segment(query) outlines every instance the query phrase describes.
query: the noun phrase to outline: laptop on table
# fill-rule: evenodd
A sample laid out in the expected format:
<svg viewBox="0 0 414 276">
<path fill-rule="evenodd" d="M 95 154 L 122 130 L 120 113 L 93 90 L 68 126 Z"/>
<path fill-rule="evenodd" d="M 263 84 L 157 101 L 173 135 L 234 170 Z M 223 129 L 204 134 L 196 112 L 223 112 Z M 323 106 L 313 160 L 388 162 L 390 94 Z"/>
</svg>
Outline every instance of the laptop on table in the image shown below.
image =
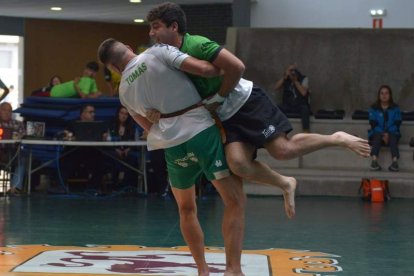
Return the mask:
<svg viewBox="0 0 414 276">
<path fill-rule="evenodd" d="M 105 122 L 101 121 L 76 121 L 71 124 L 71 131 L 72 131 L 74 136 L 75 136 L 76 141 L 103 141 L 103 135 L 107 130 L 107 125 Z"/>
</svg>

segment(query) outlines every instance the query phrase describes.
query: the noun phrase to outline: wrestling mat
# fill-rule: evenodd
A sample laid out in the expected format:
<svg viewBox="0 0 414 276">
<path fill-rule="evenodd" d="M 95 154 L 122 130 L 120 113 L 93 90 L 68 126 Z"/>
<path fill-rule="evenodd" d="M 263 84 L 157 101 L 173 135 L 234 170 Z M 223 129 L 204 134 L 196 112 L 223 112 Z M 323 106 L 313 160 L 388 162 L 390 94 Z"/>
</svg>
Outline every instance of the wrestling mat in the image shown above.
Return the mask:
<svg viewBox="0 0 414 276">
<path fill-rule="evenodd" d="M 126 245 L 88 245 L 84 247 L 72 246 L 26 245 L 18 245 L 14 246 L 0 247 L 0 276 L 21 276 L 36 275 L 47 276 L 70 275 L 74 276 L 83 275 L 177 275 L 183 276 L 197 275 L 197 269 L 187 247 L 162 248 Z M 302 274 L 309 275 L 334 275 L 342 270 L 339 261 L 340 256 L 319 252 L 314 252 L 306 250 L 276 249 L 268 249 L 264 250 L 244 250 L 242 257 L 242 267 L 246 276 L 257 276 L 280 275 L 286 276 Z M 223 248 L 206 248 L 206 258 L 210 268 L 211 276 L 223 275 L 225 267 L 225 256 Z"/>
</svg>

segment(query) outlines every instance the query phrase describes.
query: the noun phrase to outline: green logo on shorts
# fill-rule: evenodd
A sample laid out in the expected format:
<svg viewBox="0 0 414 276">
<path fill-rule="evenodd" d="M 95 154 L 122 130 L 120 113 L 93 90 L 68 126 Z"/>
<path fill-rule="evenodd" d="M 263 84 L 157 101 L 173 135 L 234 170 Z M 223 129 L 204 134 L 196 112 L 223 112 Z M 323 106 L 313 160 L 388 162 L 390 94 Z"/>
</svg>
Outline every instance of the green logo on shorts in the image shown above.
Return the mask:
<svg viewBox="0 0 414 276">
<path fill-rule="evenodd" d="M 187 155 L 185 157 L 174 160 L 174 163 L 182 167 L 188 167 L 189 165 L 189 161 L 196 163 L 198 162 L 198 159 L 193 152 L 189 152 L 191 153 L 187 153 Z"/>
</svg>

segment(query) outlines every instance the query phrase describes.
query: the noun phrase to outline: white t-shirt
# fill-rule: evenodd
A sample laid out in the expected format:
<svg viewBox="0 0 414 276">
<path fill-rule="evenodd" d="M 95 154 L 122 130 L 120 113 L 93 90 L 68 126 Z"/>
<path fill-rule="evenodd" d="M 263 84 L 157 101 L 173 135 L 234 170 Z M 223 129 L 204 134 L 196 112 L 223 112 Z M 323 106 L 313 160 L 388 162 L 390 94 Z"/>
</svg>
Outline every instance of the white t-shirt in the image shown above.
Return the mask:
<svg viewBox="0 0 414 276">
<path fill-rule="evenodd" d="M 175 112 L 184 109 L 201 101 L 199 94 L 193 84 L 184 73 L 179 70 L 181 64 L 188 56 L 174 47 L 162 44 L 157 44 L 147 50 L 130 61 L 123 72 L 119 90 L 120 99 L 122 104 L 127 108 L 131 115 L 138 114 L 145 117 L 146 110 L 153 108 L 164 114 Z M 149 150 L 172 147 L 178 145 L 187 141 L 202 131 L 214 124 L 209 112 L 203 107 L 198 107 L 181 115 L 170 118 L 166 118 L 160 119 L 159 123 L 153 124 L 147 137 L 148 147 Z"/>
<path fill-rule="evenodd" d="M 226 98 L 222 105 L 218 107 L 216 111 L 221 121 L 224 121 L 230 118 L 245 104 L 249 97 L 251 93 L 253 85 L 253 82 L 245 79 L 241 78 L 236 86 L 229 94 Z"/>
</svg>

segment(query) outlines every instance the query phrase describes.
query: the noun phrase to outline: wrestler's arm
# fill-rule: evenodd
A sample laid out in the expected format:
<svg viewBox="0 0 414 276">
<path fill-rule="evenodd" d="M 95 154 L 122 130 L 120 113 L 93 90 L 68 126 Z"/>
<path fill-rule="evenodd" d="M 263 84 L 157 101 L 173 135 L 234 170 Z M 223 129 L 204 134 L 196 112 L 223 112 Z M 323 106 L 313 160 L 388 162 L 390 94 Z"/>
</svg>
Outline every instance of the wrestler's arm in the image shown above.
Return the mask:
<svg viewBox="0 0 414 276">
<path fill-rule="evenodd" d="M 197 59 L 193 57 L 189 56 L 184 59 L 179 68 L 181 71 L 195 75 L 199 75 L 206 78 L 213 77 L 220 75 L 221 70 L 210 63 L 206 61 Z M 146 113 L 146 120 L 156 124 L 160 120 L 161 114 L 158 110 L 154 109 L 149 109 Z M 140 125 L 140 123 L 136 120 Z"/>
<path fill-rule="evenodd" d="M 218 76 L 221 74 L 221 70 L 209 62 L 204 60 L 200 60 L 190 56 L 189 56 L 181 63 L 180 70 L 194 75 L 198 75 L 207 78 Z"/>
<path fill-rule="evenodd" d="M 137 123 L 144 129 L 148 131 L 149 131 L 152 125 L 152 123 L 146 118 L 138 114 L 136 114 L 132 115 L 132 117 L 135 121 Z"/>
<path fill-rule="evenodd" d="M 226 49 L 222 48 L 217 56 L 212 63 L 217 67 L 221 69 L 223 73 L 223 81 L 221 86 L 218 92 L 219 95 L 224 97 L 228 95 L 235 87 L 238 83 L 244 72 L 245 66 L 243 62 L 238 58 Z"/>
</svg>

